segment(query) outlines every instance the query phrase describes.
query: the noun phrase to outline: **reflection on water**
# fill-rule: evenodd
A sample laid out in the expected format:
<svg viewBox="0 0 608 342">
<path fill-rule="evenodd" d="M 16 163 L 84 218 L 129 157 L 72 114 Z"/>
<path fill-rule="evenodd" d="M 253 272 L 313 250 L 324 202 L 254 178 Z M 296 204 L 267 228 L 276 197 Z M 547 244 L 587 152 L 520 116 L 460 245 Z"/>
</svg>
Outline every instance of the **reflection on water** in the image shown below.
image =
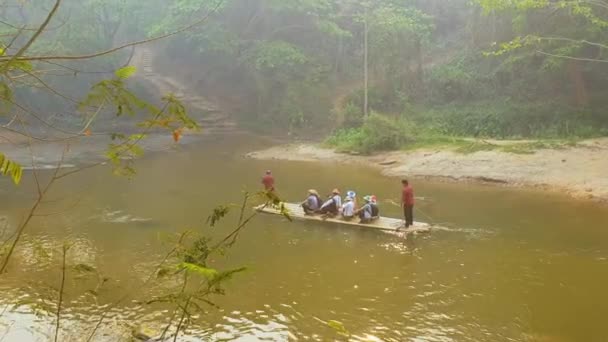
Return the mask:
<svg viewBox="0 0 608 342">
<path fill-rule="evenodd" d="M 98 216 L 93 216 L 92 219 L 94 220 L 96 219 L 103 222 L 116 223 L 127 223 L 146 222 L 150 222 L 154 220 L 150 218 L 146 218 L 136 217 L 128 214 L 121 210 L 114 210 L 104 209 L 102 213 Z"/>
<path fill-rule="evenodd" d="M 354 341 L 605 341 L 608 336 L 603 320 L 608 313 L 608 271 L 608 213 L 607 209 L 540 192 L 478 186 L 415 181 L 419 210 L 417 219 L 442 223 L 431 235 L 405 239 L 398 233 L 380 233 L 305 222 L 290 223 L 281 217 L 261 216 L 248 226 L 226 258 L 215 260 L 223 267 L 247 266 L 250 270 L 237 276 L 227 287 L 227 296 L 214 299 L 221 309 L 208 308 L 207 313 L 195 317 L 182 341 L 258 340 L 279 341 L 325 341 L 340 338 L 325 322 L 332 320 L 342 322 Z M 355 188 L 359 194 L 374 193 L 381 199 L 398 200 L 400 182 L 364 168 L 327 164 L 244 160 L 240 153 L 263 143 L 236 137 L 216 138 L 166 154 L 152 155 L 138 163 L 138 175 L 133 181 L 112 177 L 107 169 L 93 169 L 61 183 L 42 210 L 60 215 L 36 217 L 19 247 L 9 271 L 0 282 L 0 339 L 6 333 L 6 341 L 46 340 L 53 333 L 54 321 L 52 313 L 60 274 L 57 262 L 65 239 L 73 244 L 68 260 L 71 265 L 82 263 L 95 266 L 95 274 L 72 274 L 66 288 L 62 341 L 80 341 L 105 311 L 109 311 L 108 320 L 96 336 L 96 341 L 126 340 L 136 321 L 162 328 L 169 319 L 171 307 L 136 303 L 161 291 L 153 286 L 142 286 L 168 248 L 166 236 L 186 228 L 200 229 L 211 210 L 220 203 L 239 203 L 242 189 L 259 189 L 259 176 L 267 167 L 274 171 L 282 198 L 300 200 L 307 189 Z M 4 179 L 0 214 L 13 229 L 31 200 L 27 185 L 14 191 Z M 399 208 L 386 204 L 381 208 L 386 215 L 400 217 Z M 228 221 L 209 234 L 220 235 L 230 227 Z M 109 306 L 129 293 L 134 294 L 115 307 Z"/>
</svg>

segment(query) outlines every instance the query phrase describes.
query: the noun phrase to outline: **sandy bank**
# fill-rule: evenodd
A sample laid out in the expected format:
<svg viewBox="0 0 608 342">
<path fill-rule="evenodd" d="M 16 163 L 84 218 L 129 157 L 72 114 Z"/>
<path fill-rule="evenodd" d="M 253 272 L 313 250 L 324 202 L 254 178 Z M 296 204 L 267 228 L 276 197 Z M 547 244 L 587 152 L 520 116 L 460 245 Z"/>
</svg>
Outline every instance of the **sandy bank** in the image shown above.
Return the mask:
<svg viewBox="0 0 608 342">
<path fill-rule="evenodd" d="M 258 159 L 275 159 L 299 161 L 320 161 L 371 165 L 380 169 L 383 175 L 401 177 L 420 177 L 459 181 L 471 181 L 523 187 L 532 186 L 566 193 L 577 198 L 591 199 L 608 203 L 608 138 L 585 141 L 577 146 L 564 149 L 541 149 L 532 154 L 517 154 L 495 151 L 484 151 L 468 154 L 436 149 L 424 149 L 408 152 L 400 151 L 381 153 L 370 156 L 356 156 L 338 153 L 332 150 L 309 144 L 296 144 L 273 147 L 266 150 L 249 153 L 248 157 Z"/>
</svg>

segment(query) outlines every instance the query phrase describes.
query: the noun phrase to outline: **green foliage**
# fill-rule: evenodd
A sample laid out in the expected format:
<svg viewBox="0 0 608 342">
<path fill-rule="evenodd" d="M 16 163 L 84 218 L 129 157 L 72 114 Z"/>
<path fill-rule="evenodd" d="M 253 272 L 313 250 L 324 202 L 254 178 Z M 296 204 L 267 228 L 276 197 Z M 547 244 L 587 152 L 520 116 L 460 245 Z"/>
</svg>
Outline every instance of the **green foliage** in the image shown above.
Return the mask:
<svg viewBox="0 0 608 342">
<path fill-rule="evenodd" d="M 438 66 L 430 70 L 426 76 L 426 81 L 429 86 L 430 91 L 429 102 L 434 103 L 444 103 L 456 100 L 465 101 L 484 96 L 488 92 L 485 86 L 487 83 L 487 79 L 477 71 L 479 61 L 468 56 L 461 56 L 448 63 Z"/>
<path fill-rule="evenodd" d="M 328 326 L 334 330 L 340 335 L 345 337 L 349 337 L 351 335 L 350 334 L 343 324 L 343 323 L 340 322 L 335 320 L 329 320 L 327 323 Z"/>
<path fill-rule="evenodd" d="M 212 280 L 219 275 L 217 270 L 201 266 L 196 264 L 184 262 L 183 262 L 178 265 L 178 269 L 186 270 L 193 273 L 197 274 L 207 279 L 208 280 Z"/>
<path fill-rule="evenodd" d="M 353 33 L 340 27 L 336 22 L 330 20 L 322 19 L 318 20 L 316 24 L 318 29 L 322 32 L 330 36 L 340 38 L 353 38 Z"/>
<path fill-rule="evenodd" d="M 376 151 L 391 150 L 398 149 L 407 144 L 414 142 L 415 139 L 413 135 L 414 127 L 412 123 L 403 119 L 392 119 L 377 113 L 372 113 L 369 117 L 365 119 L 363 125 L 359 128 L 347 129 L 339 130 L 327 140 L 328 144 L 336 147 L 340 150 L 368 154 Z"/>
<path fill-rule="evenodd" d="M 110 104 L 116 107 L 116 116 L 120 116 L 126 113 L 131 116 L 135 114 L 137 110 L 143 109 L 149 106 L 146 102 L 140 99 L 134 94 L 126 88 L 123 78 L 118 77 L 115 79 L 103 80 L 93 86 L 91 91 L 88 95 L 85 100 L 80 103 L 80 110 L 83 111 L 88 107 L 98 107 Z M 121 74 L 128 74 L 124 70 Z"/>
<path fill-rule="evenodd" d="M 308 60 L 304 54 L 295 46 L 286 42 L 278 41 L 260 43 L 252 53 L 254 59 L 253 63 L 258 70 L 267 71 L 278 69 L 287 71 L 302 65 L 306 63 Z"/>
<path fill-rule="evenodd" d="M 168 303 L 175 306 L 174 312 L 165 332 L 172 325 L 175 318 L 181 316 L 177 324 L 175 339 L 193 314 L 201 314 L 206 312 L 206 305 L 215 308 L 220 308 L 213 301 L 214 296 L 226 294 L 223 285 L 237 274 L 245 271 L 246 267 L 241 267 L 222 271 L 209 267 L 209 256 L 221 254 L 234 243 L 239 231 L 245 227 L 251 219 L 257 215 L 257 211 L 247 217 L 244 216 L 250 195 L 245 193 L 236 229 L 219 242 L 211 246 L 211 238 L 192 232 L 185 232 L 176 237 L 175 246 L 165 260 L 171 259 L 175 266 L 160 265 L 156 272 L 156 281 L 163 281 L 170 285 L 165 288 L 165 293 L 146 300 L 144 304 L 151 305 L 157 303 Z M 214 225 L 228 214 L 227 205 L 216 208 L 210 218 L 214 221 Z M 275 194 L 263 194 L 267 205 L 281 202 Z M 162 335 L 160 339 L 165 339 Z"/>
<path fill-rule="evenodd" d="M 23 174 L 23 170 L 22 166 L 15 162 L 7 158 L 4 154 L 0 153 L 0 173 L 5 176 L 9 175 L 15 184 L 19 185 Z"/>
<path fill-rule="evenodd" d="M 343 119 L 343 127 L 348 128 L 354 128 L 359 127 L 363 124 L 364 120 L 364 114 L 361 106 L 356 104 L 351 101 L 349 101 L 346 105 L 342 113 Z"/>
<path fill-rule="evenodd" d="M 114 174 L 122 176 L 132 176 L 135 174 L 135 170 L 133 166 L 133 161 L 134 159 L 143 155 L 144 151 L 139 145 L 140 141 L 146 137 L 142 134 L 132 134 L 121 139 L 121 143 L 110 143 L 107 151 L 106 152 L 106 156 L 114 167 Z"/>
<path fill-rule="evenodd" d="M 433 19 L 432 17 L 415 8 L 390 5 L 389 6 L 379 7 L 372 12 L 370 25 L 376 29 L 395 34 L 400 33 L 408 33 L 423 39 L 429 39 L 434 28 Z"/>
<path fill-rule="evenodd" d="M 608 134 L 608 117 L 605 113 L 580 110 L 571 107 L 561 106 L 557 108 L 551 104 L 529 104 L 515 103 L 506 99 L 502 102 L 483 102 L 472 105 L 462 105 L 440 106 L 415 114 L 415 120 L 441 134 L 456 136 L 491 137 L 498 138 L 559 138 L 572 137 L 587 138 Z"/>
<path fill-rule="evenodd" d="M 134 66 L 126 66 L 115 71 L 115 74 L 117 78 L 124 80 L 129 78 L 135 74 L 137 70 L 138 69 Z"/>
<path fill-rule="evenodd" d="M 267 0 L 270 4 L 275 10 L 282 11 L 289 11 L 298 13 L 305 12 L 310 12 L 318 14 L 332 10 L 331 0 Z"/>
<path fill-rule="evenodd" d="M 558 148 L 563 145 L 561 141 L 530 144 L 519 144 L 515 146 L 504 146 L 463 139 L 468 137 L 512 139 L 574 139 L 589 138 L 608 135 L 608 115 L 604 112 L 587 112 L 568 107 L 557 109 L 550 104 L 518 104 L 507 101 L 503 103 L 487 102 L 469 105 L 436 106 L 432 109 L 416 108 L 400 117 L 394 118 L 377 114 L 370 116 L 360 128 L 344 128 L 336 131 L 326 140 L 326 144 L 342 152 L 353 152 L 367 154 L 377 151 L 401 149 L 412 149 L 433 146 L 451 146 L 461 153 L 470 153 L 487 150 L 499 150 L 507 152 L 525 154 L 541 148 Z"/>
<path fill-rule="evenodd" d="M 13 92 L 11 88 L 6 84 L 2 82 L 0 82 L 0 115 L 3 115 L 9 113 L 13 106 L 12 104 L 13 98 Z"/>
<path fill-rule="evenodd" d="M 31 62 L 27 61 L 19 60 L 15 60 L 11 61 L 5 61 L 0 63 L 0 70 L 6 73 L 7 72 L 13 72 L 17 71 L 30 72 L 33 70 L 33 66 Z"/>
<path fill-rule="evenodd" d="M 488 13 L 494 10 L 503 10 L 512 8 L 520 10 L 525 10 L 537 8 L 543 8 L 547 6 L 551 3 L 549 0 L 474 0 Z"/>
<path fill-rule="evenodd" d="M 126 87 L 125 81 L 135 73 L 136 68 L 128 66 L 115 71 L 116 78 L 108 80 L 103 80 L 93 86 L 86 99 L 80 103 L 79 108 L 83 111 L 91 107 L 101 107 L 108 105 L 116 107 L 116 116 L 120 116 L 125 113 L 132 116 L 143 111 L 150 117 L 136 124 L 143 129 L 142 133 L 128 134 L 115 133 L 111 135 L 112 141 L 108 146 L 106 156 L 113 166 L 115 175 L 130 176 L 135 174 L 133 163 L 134 159 L 143 155 L 144 151 L 140 144 L 152 129 L 162 129 L 172 132 L 175 142 L 179 141 L 184 128 L 195 130 L 199 128 L 197 123 L 188 116 L 184 105 L 172 94 L 165 95 L 162 99 L 164 103 L 164 108 L 158 108 L 141 99 Z"/>
<path fill-rule="evenodd" d="M 83 49 L 94 50 L 111 46 L 118 36 L 132 37 L 169 32 L 208 15 L 206 23 L 171 38 L 160 57 L 173 65 L 182 65 L 178 74 L 188 70 L 193 82 L 201 84 L 200 92 L 219 97 L 229 93 L 231 110 L 250 127 L 263 128 L 266 132 L 307 133 L 321 134 L 329 127 L 335 127 L 329 112 L 334 106 L 333 96 L 345 88 L 352 89 L 351 101 L 339 101 L 348 105 L 339 109 L 345 128 L 357 128 L 364 124 L 359 110 L 362 106 L 362 71 L 364 24 L 369 29 L 369 103 L 372 110 L 395 114 L 409 111 L 410 106 L 427 107 L 423 111 L 442 111 L 437 107 L 481 105 L 499 98 L 534 107 L 540 102 L 554 103 L 554 110 L 578 102 L 576 112 L 600 112 L 596 109 L 605 106 L 601 90 L 606 88 L 606 73 L 601 67 L 572 62 L 569 58 L 605 61 L 608 25 L 604 8 L 592 2 L 564 0 L 455 0 L 447 2 L 438 0 L 419 1 L 243 0 L 179 0 L 171 2 L 152 0 L 146 4 L 117 0 L 85 0 L 82 7 L 70 2 L 64 9 L 74 17 L 43 40 L 31 51 L 34 55 L 55 51 L 73 54 Z M 97 86 L 83 106 L 114 106 L 118 115 L 161 112 L 140 102 L 124 89 L 124 82 L 134 71 L 130 66 L 118 71 L 115 78 Z M 147 117 L 141 127 L 171 129 L 179 140 L 181 125 L 176 121 Z M 582 87 L 594 101 L 572 99 Z M 128 57 L 125 53 L 95 66 L 118 65 L 118 59 Z M 31 70 L 31 65 L 11 64 L 11 72 Z M 470 121 L 482 121 L 481 126 L 494 126 L 480 114 Z M 504 134 L 530 134 L 519 126 Z M 479 132 L 498 132 L 502 129 L 484 129 Z M 574 65 L 580 69 L 580 75 L 574 76 Z M 574 82 L 574 77 L 582 79 L 582 86 Z M 42 16 L 42 10 L 36 10 L 36 16 Z M 497 120 L 507 124 L 511 119 Z"/>
<path fill-rule="evenodd" d="M 582 45 L 596 46 L 605 49 L 606 45 L 602 44 L 605 40 L 608 21 L 605 17 L 605 12 L 601 5 L 586 1 L 580 1 L 560 0 L 556 1 L 504 0 L 475 0 L 487 13 L 495 11 L 510 11 L 516 13 L 514 22 L 517 31 L 524 31 L 521 24 L 526 18 L 534 18 L 534 14 L 541 13 L 551 14 L 544 24 L 546 28 L 539 32 L 532 32 L 525 36 L 517 36 L 510 40 L 496 45 L 494 50 L 485 54 L 495 56 L 516 52 L 521 49 L 530 48 L 539 50 L 543 53 L 549 53 L 548 58 L 584 58 L 591 61 L 597 58 L 596 56 L 590 57 L 585 56 L 585 50 L 581 49 Z M 570 25 L 565 24 L 564 20 L 571 21 Z"/>
<path fill-rule="evenodd" d="M 502 11 L 507 10 L 526 11 L 542 9 L 559 10 L 565 10 L 575 16 L 579 16 L 585 19 L 592 24 L 599 27 L 608 27 L 608 22 L 600 16 L 605 6 L 600 3 L 596 3 L 592 1 L 572 0 L 558 0 L 554 1 L 546 0 L 474 0 L 488 13 L 497 10 Z"/>
<path fill-rule="evenodd" d="M 207 218 L 207 222 L 211 228 L 212 227 L 213 227 L 223 218 L 230 212 L 230 206 L 221 205 L 213 209 L 212 214 Z"/>
</svg>

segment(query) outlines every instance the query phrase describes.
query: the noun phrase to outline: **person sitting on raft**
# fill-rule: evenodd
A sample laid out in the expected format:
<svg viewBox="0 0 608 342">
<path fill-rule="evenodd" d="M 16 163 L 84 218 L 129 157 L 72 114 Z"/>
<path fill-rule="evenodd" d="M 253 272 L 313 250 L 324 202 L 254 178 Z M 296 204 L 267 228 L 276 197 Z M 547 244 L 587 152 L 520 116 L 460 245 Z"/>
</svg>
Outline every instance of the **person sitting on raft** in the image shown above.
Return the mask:
<svg viewBox="0 0 608 342">
<path fill-rule="evenodd" d="M 354 201 L 352 197 L 348 196 L 345 198 L 345 202 L 342 207 L 342 218 L 347 221 L 349 221 L 354 217 L 355 207 Z"/>
<path fill-rule="evenodd" d="M 326 214 L 330 215 L 335 216 L 339 214 L 339 209 L 340 209 L 342 205 L 341 200 L 340 193 L 338 189 L 333 189 L 332 194 L 328 196 L 329 198 L 321 207 L 319 212 L 322 214 Z"/>
<path fill-rule="evenodd" d="M 301 205 L 306 215 L 312 215 L 318 211 L 320 209 L 322 201 L 317 191 L 313 189 L 309 189 L 311 190 L 308 190 L 308 196 L 307 198 Z"/>
<path fill-rule="evenodd" d="M 377 197 L 374 195 L 372 195 L 371 198 L 371 202 L 370 202 L 372 209 L 372 220 L 378 218 L 379 216 L 379 208 L 377 202 Z"/>
<path fill-rule="evenodd" d="M 346 196 L 351 198 L 355 208 L 357 207 L 357 203 L 356 192 L 351 190 L 349 192 L 348 190 Z"/>
<path fill-rule="evenodd" d="M 372 200 L 371 196 L 366 196 L 363 198 L 365 202 L 365 205 L 359 209 L 355 211 L 355 214 L 359 216 L 360 220 L 360 223 L 368 223 L 372 221 L 373 217 Z"/>
</svg>

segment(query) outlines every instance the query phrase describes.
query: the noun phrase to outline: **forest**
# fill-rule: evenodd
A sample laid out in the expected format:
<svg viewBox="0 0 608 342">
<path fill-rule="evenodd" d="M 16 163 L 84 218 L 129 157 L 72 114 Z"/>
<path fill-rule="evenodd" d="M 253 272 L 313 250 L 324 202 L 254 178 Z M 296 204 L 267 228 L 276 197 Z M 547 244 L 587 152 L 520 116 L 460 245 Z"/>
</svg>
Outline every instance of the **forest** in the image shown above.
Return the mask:
<svg viewBox="0 0 608 342">
<path fill-rule="evenodd" d="M 58 54 L 83 53 L 113 47 L 119 43 L 161 35 L 208 16 L 204 23 L 165 40 L 155 49 L 155 60 L 166 72 L 177 76 L 203 96 L 211 98 L 245 127 L 268 133 L 284 133 L 310 139 L 333 135 L 327 142 L 366 149 L 392 149 L 416 140 L 467 137 L 510 139 L 533 138 L 584 138 L 607 135 L 608 123 L 606 108 L 608 6 L 604 1 L 448 0 L 359 1 L 341 0 L 192 0 L 135 2 L 88 0 L 84 2 L 66 1 L 60 10 L 55 29 L 47 32 L 32 47 L 33 52 Z M 104 57 L 79 62 L 77 80 L 49 82 L 70 92 L 82 91 L 81 83 L 95 80 L 100 70 L 115 68 L 129 59 L 129 48 Z M 44 7 L 25 0 L 14 6 L 4 6 L 2 16 L 13 20 L 3 26 L 4 36 L 14 34 L 20 25 L 45 15 Z M 54 94 L 35 94 L 38 107 L 46 106 L 61 111 L 65 107 Z"/>
<path fill-rule="evenodd" d="M 606 336 L 601 314 L 608 311 L 600 277 L 606 264 L 605 228 L 605 208 L 584 201 L 608 202 L 608 183 L 603 172 L 608 139 L 608 0 L 5 0 L 0 2 L 0 166 L 2 205 L 0 223 L 0 340 L 27 336 L 37 340 L 150 340 L 266 338 L 272 340 L 322 340 L 401 341 L 407 336 L 421 340 L 503 340 L 599 340 Z M 400 224 L 405 202 L 397 203 L 408 177 L 416 188 L 416 223 L 439 233 L 418 238 L 391 226 L 390 233 L 378 235 L 323 228 L 325 217 L 310 225 L 294 225 L 284 202 L 332 188 L 332 199 L 344 192 L 381 206 L 383 214 Z M 277 218 L 257 222 L 259 212 L 272 209 Z M 261 190 L 260 175 L 272 177 L 272 186 Z M 567 198 L 534 192 L 542 187 Z M 429 181 L 423 177 L 456 181 L 452 184 Z M 583 318 L 572 324 L 572 307 Z M 269 147 L 279 141 L 299 144 Z M 475 154 L 493 149 L 508 153 Z M 142 322 L 156 325 L 143 330 Z"/>
</svg>

